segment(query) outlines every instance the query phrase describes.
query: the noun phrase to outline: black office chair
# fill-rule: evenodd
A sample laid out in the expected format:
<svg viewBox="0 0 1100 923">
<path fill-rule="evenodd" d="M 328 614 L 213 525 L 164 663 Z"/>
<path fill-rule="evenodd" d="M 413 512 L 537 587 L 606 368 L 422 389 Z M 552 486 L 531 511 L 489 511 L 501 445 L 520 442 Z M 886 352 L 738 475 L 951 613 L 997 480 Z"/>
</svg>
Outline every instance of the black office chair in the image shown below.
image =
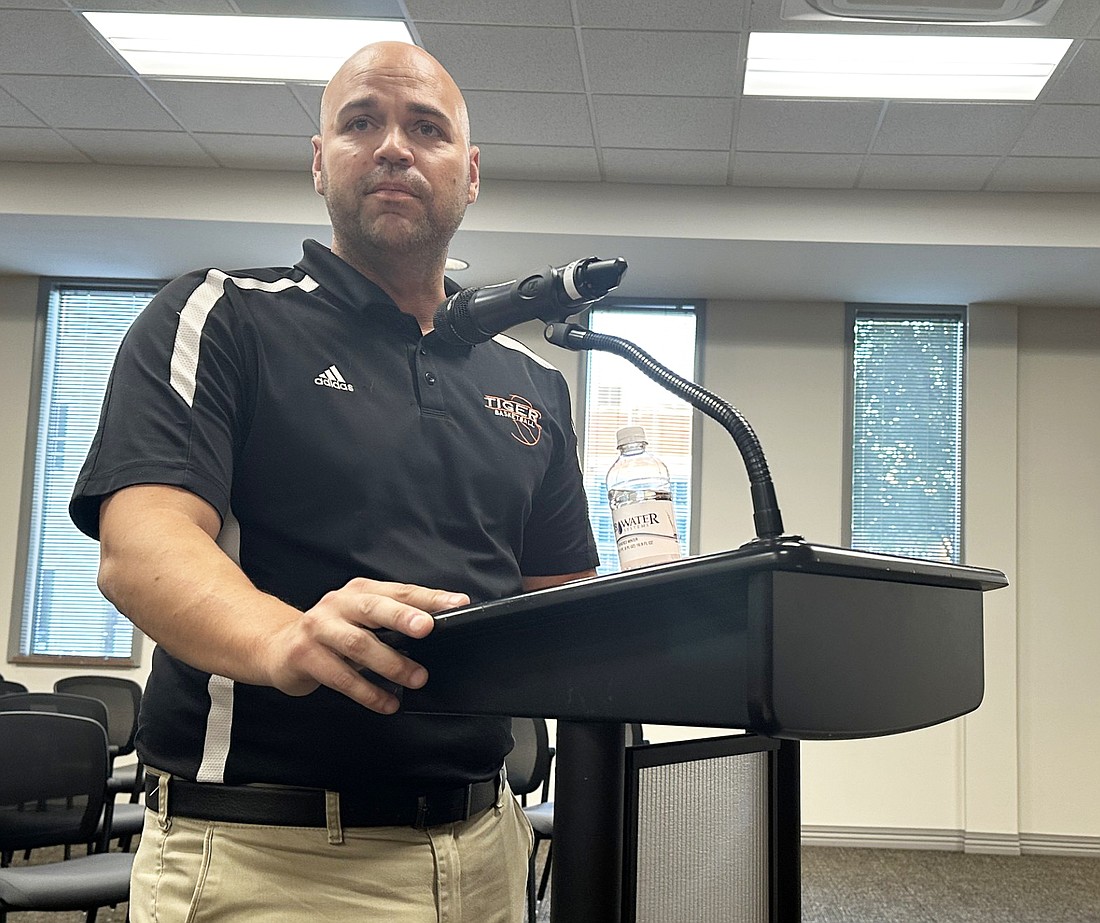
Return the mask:
<svg viewBox="0 0 1100 923">
<path fill-rule="evenodd" d="M 545 803 L 549 791 L 550 771 L 554 750 L 550 747 L 546 722 L 541 718 L 512 718 L 513 749 L 506 758 L 507 774 L 510 788 L 519 799 L 525 813 L 529 813 L 528 797 L 541 789 L 541 801 Z M 539 841 L 537 831 L 535 843 L 529 862 L 527 886 L 528 923 L 534 923 L 536 912 L 536 895 L 535 890 L 536 858 Z"/>
<path fill-rule="evenodd" d="M 113 829 L 105 835 L 119 839 L 123 851 L 129 850 L 133 837 L 141 833 L 145 809 L 139 802 L 144 783 L 144 771 L 140 760 L 116 768 L 114 758 L 130 756 L 135 753 L 134 743 L 139 718 L 142 689 L 138 682 L 122 677 L 91 675 L 79 675 L 62 678 L 54 683 L 54 691 L 95 697 L 106 705 L 108 713 L 107 733 L 112 750 L 112 772 L 107 786 L 112 798 L 119 794 L 126 795 L 128 803 L 114 805 Z"/>
<path fill-rule="evenodd" d="M 0 697 L 0 711 L 37 711 L 82 716 L 97 721 L 107 733 L 108 723 L 108 709 L 101 700 L 87 696 L 53 692 L 24 692 Z M 113 792 L 108 788 L 104 809 L 94 842 L 89 842 L 89 851 L 105 851 L 110 839 L 124 839 L 128 844 L 132 837 L 140 834 L 144 820 L 144 807 L 135 804 L 115 805 Z M 69 858 L 71 846 L 65 845 L 65 857 Z"/>
<path fill-rule="evenodd" d="M 0 679 L 0 696 L 16 693 L 21 693 L 29 691 L 24 684 L 14 681 Z"/>
<path fill-rule="evenodd" d="M 106 734 L 100 723 L 85 717 L 37 711 L 0 711 L 0 803 L 0 855 L 45 846 L 91 842 L 104 806 L 109 755 Z M 86 923 L 94 923 L 99 907 L 127 902 L 133 855 L 128 853 L 97 853 L 39 865 L 0 867 L 0 923 L 13 911 L 86 911 Z"/>
<path fill-rule="evenodd" d="M 535 857 L 542 842 L 548 842 L 546 859 L 533 903 L 529 892 L 529 905 L 530 921 L 534 920 L 532 906 L 543 900 L 549 883 L 553 854 L 554 802 L 548 800 L 549 776 L 549 765 L 553 758 L 555 751 L 547 742 L 547 776 L 540 803 L 529 805 L 522 801 L 524 812 L 532 826 L 535 841 L 531 865 L 533 871 L 535 863 Z M 625 743 L 626 747 L 643 745 L 649 742 L 644 737 L 643 726 L 639 723 L 630 723 L 625 726 Z M 513 719 L 513 733 L 515 736 L 515 721 L 542 720 L 540 719 Z M 534 881 L 529 879 L 529 889 Z M 545 734 L 545 722 L 542 728 Z"/>
</svg>

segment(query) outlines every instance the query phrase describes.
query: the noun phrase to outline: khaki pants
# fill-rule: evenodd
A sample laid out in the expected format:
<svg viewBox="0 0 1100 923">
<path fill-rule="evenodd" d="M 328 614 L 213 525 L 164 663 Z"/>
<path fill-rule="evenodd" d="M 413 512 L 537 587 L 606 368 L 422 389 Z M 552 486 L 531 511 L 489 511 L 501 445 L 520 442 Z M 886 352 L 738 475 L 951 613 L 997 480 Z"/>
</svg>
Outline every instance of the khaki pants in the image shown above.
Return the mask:
<svg viewBox="0 0 1100 923">
<path fill-rule="evenodd" d="M 471 820 L 419 830 L 410 827 L 344 828 L 341 842 L 333 843 L 327 829 L 233 824 L 174 817 L 166 822 L 148 810 L 133 870 L 129 911 L 132 923 L 231 923 L 235 921 L 397 923 L 523 923 L 527 864 L 532 844 L 531 828 L 511 792 L 506 790 L 496 804 Z"/>
</svg>

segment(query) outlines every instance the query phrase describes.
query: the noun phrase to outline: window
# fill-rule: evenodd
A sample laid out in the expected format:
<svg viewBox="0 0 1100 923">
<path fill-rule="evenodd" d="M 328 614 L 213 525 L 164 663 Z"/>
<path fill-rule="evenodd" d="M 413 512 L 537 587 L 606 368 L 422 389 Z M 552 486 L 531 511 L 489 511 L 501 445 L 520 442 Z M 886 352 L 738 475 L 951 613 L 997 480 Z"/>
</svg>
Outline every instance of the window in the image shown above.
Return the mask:
<svg viewBox="0 0 1100 923">
<path fill-rule="evenodd" d="M 592 524 L 601 560 L 599 574 L 619 570 L 610 510 L 607 502 L 605 476 L 617 457 L 616 432 L 626 425 L 641 425 L 645 430 L 650 448 L 669 468 L 682 554 L 687 554 L 692 523 L 693 448 L 693 407 L 649 379 L 625 358 L 593 350 L 585 353 L 585 387 L 582 465 Z M 697 376 L 697 331 L 700 309 L 696 304 L 642 304 L 603 301 L 589 312 L 587 328 L 632 342 L 679 375 L 694 382 Z"/>
<path fill-rule="evenodd" d="M 961 560 L 962 418 L 965 323 L 962 309 L 897 308 L 861 305 L 851 309 L 853 340 L 851 423 L 852 437 L 850 543 L 853 548 L 957 563 Z"/>
<path fill-rule="evenodd" d="M 102 399 L 116 351 L 129 325 L 158 289 L 152 284 L 43 282 L 40 311 L 41 374 L 37 418 L 28 441 L 28 484 L 26 491 L 22 581 L 17 581 L 15 610 L 19 636 L 14 641 L 13 659 L 26 662 L 60 659 L 127 664 L 136 662 L 135 638 L 132 625 L 97 590 L 98 544 L 80 533 L 69 519 L 67 509 L 73 486 L 97 426 Z"/>
</svg>

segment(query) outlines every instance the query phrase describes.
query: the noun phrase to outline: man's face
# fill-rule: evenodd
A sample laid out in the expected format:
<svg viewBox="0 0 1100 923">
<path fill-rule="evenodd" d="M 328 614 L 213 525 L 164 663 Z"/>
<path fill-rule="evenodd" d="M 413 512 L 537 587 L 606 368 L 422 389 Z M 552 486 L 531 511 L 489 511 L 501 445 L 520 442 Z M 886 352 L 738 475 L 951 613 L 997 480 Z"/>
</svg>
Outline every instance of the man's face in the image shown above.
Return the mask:
<svg viewBox="0 0 1100 923">
<path fill-rule="evenodd" d="M 439 257 L 444 254 L 469 204 L 476 200 L 478 189 L 478 150 L 469 146 L 464 107 L 458 88 L 433 58 L 413 46 L 386 43 L 370 47 L 352 58 L 328 85 L 322 106 L 321 135 L 314 138 L 314 187 L 325 197 L 334 231 L 334 251 L 342 254 L 365 255 L 375 252 Z"/>
</svg>

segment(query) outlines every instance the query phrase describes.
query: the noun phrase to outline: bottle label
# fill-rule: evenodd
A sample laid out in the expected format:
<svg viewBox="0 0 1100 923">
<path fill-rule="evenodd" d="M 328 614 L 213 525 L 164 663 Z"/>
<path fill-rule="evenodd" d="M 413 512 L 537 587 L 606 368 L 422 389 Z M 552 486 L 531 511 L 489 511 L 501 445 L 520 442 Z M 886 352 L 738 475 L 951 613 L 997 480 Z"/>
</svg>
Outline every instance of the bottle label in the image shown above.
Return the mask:
<svg viewBox="0 0 1100 923">
<path fill-rule="evenodd" d="M 612 510 L 612 516 L 620 565 L 624 570 L 680 559 L 680 549 L 672 502 L 668 500 L 648 500 L 626 504 Z"/>
</svg>

